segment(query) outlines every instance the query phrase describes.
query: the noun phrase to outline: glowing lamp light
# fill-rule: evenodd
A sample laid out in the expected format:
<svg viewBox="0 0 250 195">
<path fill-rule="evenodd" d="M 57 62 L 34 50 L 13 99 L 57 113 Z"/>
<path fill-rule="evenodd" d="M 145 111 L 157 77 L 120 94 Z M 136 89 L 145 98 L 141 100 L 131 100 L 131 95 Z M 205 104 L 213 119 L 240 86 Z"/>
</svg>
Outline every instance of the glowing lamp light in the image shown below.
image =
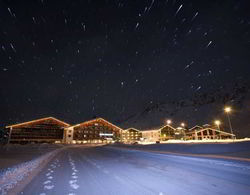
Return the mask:
<svg viewBox="0 0 250 195">
<path fill-rule="evenodd" d="M 218 120 L 214 120 L 216 121 L 214 123 L 218 126 L 222 123 Z"/>
<path fill-rule="evenodd" d="M 228 113 L 232 111 L 231 108 L 232 107 L 227 107 L 223 110 L 227 113 Z"/>
<path fill-rule="evenodd" d="M 185 127 L 185 123 L 181 123 L 181 126 L 184 127 Z"/>
<path fill-rule="evenodd" d="M 233 131 L 231 121 L 229 115 L 229 114 L 232 110 L 231 107 L 225 107 L 224 110 L 227 115 L 228 120 L 230 129 L 232 135 L 232 139 L 236 139 L 235 138 L 233 135 Z"/>
<path fill-rule="evenodd" d="M 167 123 L 168 125 L 172 123 L 172 121 L 171 120 L 167 120 Z"/>
</svg>

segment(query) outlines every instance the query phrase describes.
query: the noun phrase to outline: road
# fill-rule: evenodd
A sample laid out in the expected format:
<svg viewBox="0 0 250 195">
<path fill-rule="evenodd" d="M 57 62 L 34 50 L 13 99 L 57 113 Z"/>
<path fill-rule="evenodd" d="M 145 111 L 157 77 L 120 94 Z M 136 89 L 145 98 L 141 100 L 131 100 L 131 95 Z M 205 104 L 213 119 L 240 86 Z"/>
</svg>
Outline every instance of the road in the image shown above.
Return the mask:
<svg viewBox="0 0 250 195">
<path fill-rule="evenodd" d="M 54 158 L 32 181 L 20 194 L 31 195 L 47 195 L 52 194 L 67 195 L 84 194 L 89 195 L 96 194 L 100 195 L 105 194 L 119 195 L 128 194 L 142 195 L 153 194 L 161 195 L 178 194 L 241 194 L 250 194 L 250 163 L 224 160 L 218 160 L 170 155 L 151 153 L 103 146 L 99 147 L 91 147 L 81 146 L 67 149 Z"/>
</svg>

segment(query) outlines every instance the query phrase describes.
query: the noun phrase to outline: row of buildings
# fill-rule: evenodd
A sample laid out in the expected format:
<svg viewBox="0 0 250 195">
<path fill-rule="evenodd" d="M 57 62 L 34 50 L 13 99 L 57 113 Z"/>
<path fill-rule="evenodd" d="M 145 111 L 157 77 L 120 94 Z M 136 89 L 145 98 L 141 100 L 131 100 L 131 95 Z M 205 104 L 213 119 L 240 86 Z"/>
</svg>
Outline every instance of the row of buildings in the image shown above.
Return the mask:
<svg viewBox="0 0 250 195">
<path fill-rule="evenodd" d="M 22 123 L 6 126 L 4 130 L 8 132 L 9 136 L 8 143 L 46 142 L 49 143 L 89 143 L 116 142 L 128 143 L 147 142 L 156 142 L 165 141 L 173 139 L 186 140 L 222 139 L 234 139 L 236 135 L 222 131 L 210 126 L 196 126 L 188 130 L 180 127 L 176 128 L 169 125 L 165 125 L 159 128 L 148 130 L 140 130 L 133 128 L 123 129 L 107 121 L 102 118 L 98 118 L 75 125 L 71 125 L 53 117 L 47 117 Z"/>
</svg>

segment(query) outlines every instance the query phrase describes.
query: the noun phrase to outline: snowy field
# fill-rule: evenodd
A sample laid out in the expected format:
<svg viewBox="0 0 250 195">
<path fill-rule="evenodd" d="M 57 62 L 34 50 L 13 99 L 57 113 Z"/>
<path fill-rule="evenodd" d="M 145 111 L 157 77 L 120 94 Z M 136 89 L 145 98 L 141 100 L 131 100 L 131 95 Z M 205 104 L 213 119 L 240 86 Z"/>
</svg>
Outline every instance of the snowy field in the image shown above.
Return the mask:
<svg viewBox="0 0 250 195">
<path fill-rule="evenodd" d="M 12 155 L 21 151 L 31 155 L 30 160 L 23 162 L 19 156 L 20 163 L 16 165 L 3 170 L 0 175 L 0 194 L 22 194 L 33 195 L 66 194 L 71 195 L 84 194 L 88 195 L 103 194 L 154 194 L 158 195 L 173 194 L 250 194 L 250 162 L 245 162 L 226 159 L 216 159 L 202 158 L 147 152 L 151 150 L 160 151 L 169 151 L 182 153 L 205 154 L 239 154 L 250 150 L 250 142 L 236 142 L 234 143 L 192 143 L 184 144 L 178 143 L 142 145 L 136 145 L 112 144 L 104 146 L 82 145 L 72 145 L 68 147 L 64 147 L 61 145 L 40 145 L 32 146 L 26 145 L 19 148 L 14 145 L 9 147 L 8 150 L 12 151 Z M 31 177 L 28 175 L 33 175 L 29 181 L 19 187 L 22 182 Z M 130 150 L 140 148 L 148 151 L 142 151 Z M 40 148 L 41 152 L 37 155 L 33 154 Z M 16 153 L 13 151 L 16 147 Z"/>
<path fill-rule="evenodd" d="M 224 195 L 237 194 L 246 195 L 250 194 L 250 164 L 246 163 L 226 160 L 217 160 L 161 154 L 110 147 L 109 146 L 88 148 L 84 146 L 78 146 L 80 147 L 68 148 L 62 154 L 52 160 L 20 193 L 27 195 L 44 195 L 55 194 L 78 195 L 98 195 L 102 194 L 109 195 L 169 195 L 188 194 L 192 195 L 209 194 L 226 194 Z"/>
<path fill-rule="evenodd" d="M 25 179 L 25 178 L 31 176 L 34 170 L 35 170 L 44 163 L 51 157 L 56 154 L 57 150 L 63 147 L 62 145 L 48 144 L 36 144 L 18 145 L 12 144 L 14 145 L 10 145 L 2 146 L 0 150 L 1 154 L 0 163 L 0 194 L 8 194 L 7 192 L 15 187 L 19 183 Z"/>
<path fill-rule="evenodd" d="M 172 142 L 158 144 L 136 145 L 117 144 L 113 144 L 112 146 L 119 147 L 124 147 L 132 149 L 148 150 L 157 151 L 162 151 L 178 153 L 197 154 L 210 154 L 228 156 L 245 158 L 249 158 L 250 160 L 250 141 L 246 141 L 224 142 L 214 142 L 208 143 L 210 142 L 180 142 L 176 143 Z"/>
<path fill-rule="evenodd" d="M 0 172 L 4 169 L 32 160 L 42 155 L 52 151 L 59 148 L 63 147 L 63 145 L 57 144 L 28 144 L 24 145 L 16 144 L 10 144 L 8 145 L 0 146 Z"/>
</svg>

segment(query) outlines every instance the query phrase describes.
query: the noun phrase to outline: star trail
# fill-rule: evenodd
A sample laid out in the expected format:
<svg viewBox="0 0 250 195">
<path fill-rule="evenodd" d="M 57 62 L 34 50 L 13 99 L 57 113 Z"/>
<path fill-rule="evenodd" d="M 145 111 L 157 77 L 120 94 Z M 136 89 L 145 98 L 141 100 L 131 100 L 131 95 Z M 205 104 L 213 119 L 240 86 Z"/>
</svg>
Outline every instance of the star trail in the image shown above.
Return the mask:
<svg viewBox="0 0 250 195">
<path fill-rule="evenodd" d="M 46 116 L 54 116 L 72 124 L 99 116 L 121 124 L 129 118 L 140 115 L 145 109 L 154 107 L 162 104 L 176 105 L 180 108 L 188 106 L 189 110 L 183 110 L 183 118 L 176 118 L 177 121 L 193 119 L 192 112 L 204 104 L 217 104 L 215 113 L 219 113 L 225 104 L 234 105 L 238 112 L 250 102 L 249 94 L 250 50 L 250 1 L 220 1 L 212 0 L 206 1 L 186 0 L 137 0 L 133 1 L 119 0 L 105 0 L 101 1 L 91 0 L 78 1 L 68 0 L 59 1 L 37 0 L 31 1 L 1 0 L 0 5 L 0 93 L 1 100 L 0 115 L 2 125 L 25 121 Z M 209 118 L 206 114 L 192 123 L 209 122 L 214 116 Z M 216 98 L 220 95 L 214 95 L 216 91 L 221 91 L 221 98 Z M 201 98 L 205 99 L 209 97 L 209 101 L 205 100 L 199 103 Z M 166 118 L 175 116 L 168 113 Z M 246 110 L 244 117 L 250 113 Z"/>
</svg>

